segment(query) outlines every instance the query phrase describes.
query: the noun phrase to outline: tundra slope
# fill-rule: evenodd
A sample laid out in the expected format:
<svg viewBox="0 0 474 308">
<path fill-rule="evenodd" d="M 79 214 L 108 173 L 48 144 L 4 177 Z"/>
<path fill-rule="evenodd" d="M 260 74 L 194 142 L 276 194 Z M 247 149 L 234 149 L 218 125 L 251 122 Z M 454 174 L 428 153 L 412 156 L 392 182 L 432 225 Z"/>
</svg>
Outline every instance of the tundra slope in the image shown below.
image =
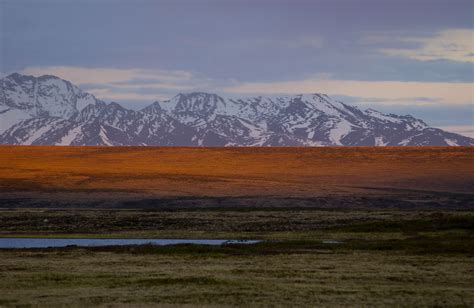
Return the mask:
<svg viewBox="0 0 474 308">
<path fill-rule="evenodd" d="M 14 73 L 0 80 L 0 144 L 25 145 L 87 145 L 122 146 L 126 145 L 185 146 L 422 146 L 461 146 L 474 145 L 474 139 L 431 127 L 421 120 L 410 116 L 387 115 L 372 109 L 363 110 L 332 99 L 325 94 L 310 94 L 274 97 L 257 97 L 238 99 L 225 99 L 215 94 L 201 93 L 179 94 L 167 101 L 156 102 L 139 111 L 129 110 L 113 102 L 108 104 L 81 90 L 69 82 L 54 76 L 31 77 Z"/>
</svg>

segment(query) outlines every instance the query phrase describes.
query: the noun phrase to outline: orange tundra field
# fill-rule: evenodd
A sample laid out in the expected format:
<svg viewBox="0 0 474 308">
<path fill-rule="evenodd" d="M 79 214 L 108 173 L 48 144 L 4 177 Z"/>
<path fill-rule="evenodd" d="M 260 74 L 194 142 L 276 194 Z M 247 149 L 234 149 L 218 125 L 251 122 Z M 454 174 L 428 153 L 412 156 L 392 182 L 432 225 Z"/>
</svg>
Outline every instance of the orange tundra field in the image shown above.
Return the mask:
<svg viewBox="0 0 474 308">
<path fill-rule="evenodd" d="M 474 147 L 391 147 L 379 148 L 347 147 L 317 148 L 169 148 L 147 147 L 70 147 L 2 146 L 0 150 L 0 191 L 3 198 L 32 196 L 44 198 L 103 199 L 185 197 L 286 197 L 304 198 L 353 195 L 392 194 L 401 195 L 416 192 L 434 194 L 453 193 L 470 197 L 474 189 Z"/>
</svg>

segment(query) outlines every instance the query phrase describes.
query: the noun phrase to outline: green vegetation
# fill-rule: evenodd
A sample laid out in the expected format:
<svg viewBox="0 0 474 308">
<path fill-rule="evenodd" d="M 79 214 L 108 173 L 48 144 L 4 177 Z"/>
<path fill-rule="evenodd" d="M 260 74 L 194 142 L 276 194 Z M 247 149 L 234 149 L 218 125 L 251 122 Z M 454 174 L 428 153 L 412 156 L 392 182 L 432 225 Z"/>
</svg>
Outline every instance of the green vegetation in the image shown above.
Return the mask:
<svg viewBox="0 0 474 308">
<path fill-rule="evenodd" d="M 125 223 L 121 231 L 119 226 L 107 225 L 98 228 L 95 233 L 61 233 L 61 225 L 50 231 L 39 229 L 26 220 L 24 225 L 14 219 L 26 214 L 22 211 L 2 212 L 2 217 L 9 217 L 13 222 L 3 236 L 28 236 L 120 237 L 160 237 L 205 238 L 210 236 L 226 238 L 252 238 L 265 239 L 263 243 L 252 245 L 205 246 L 197 245 L 156 246 L 148 245 L 137 246 L 14 250 L 0 250 L 0 306 L 123 305 L 187 304 L 194 305 L 275 305 L 298 306 L 319 305 L 380 306 L 391 305 L 414 306 L 460 306 L 471 307 L 474 303 L 474 237 L 473 228 L 474 212 L 361 211 L 249 212 L 182 212 L 154 213 L 154 218 L 143 212 L 104 211 L 112 222 L 117 214 L 124 223 L 128 217 L 135 222 L 135 215 L 161 221 L 160 230 L 137 231 Z M 292 232 L 270 222 L 266 230 L 253 229 L 247 230 L 241 222 L 252 220 L 256 225 L 284 217 L 294 226 L 300 218 L 301 225 Z M 71 215 L 69 211 L 42 211 L 31 213 L 33 219 L 42 220 Z M 213 224 L 205 225 L 180 222 L 195 220 L 198 213 L 205 222 L 216 220 Z M 81 217 L 103 215 L 92 211 L 75 211 Z M 335 239 L 343 243 L 333 245 L 325 241 Z"/>
</svg>

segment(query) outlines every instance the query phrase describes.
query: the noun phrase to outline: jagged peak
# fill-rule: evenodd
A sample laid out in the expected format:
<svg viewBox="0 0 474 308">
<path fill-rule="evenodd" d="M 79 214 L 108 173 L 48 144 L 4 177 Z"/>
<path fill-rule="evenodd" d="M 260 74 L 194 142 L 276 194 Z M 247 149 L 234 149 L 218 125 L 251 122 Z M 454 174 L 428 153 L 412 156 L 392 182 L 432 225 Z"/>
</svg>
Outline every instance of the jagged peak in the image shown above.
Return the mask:
<svg viewBox="0 0 474 308">
<path fill-rule="evenodd" d="M 120 103 L 114 102 L 109 102 L 111 103 L 107 104 L 107 107 L 110 108 L 117 109 L 121 109 L 125 110 L 126 109 L 119 104 Z"/>
<path fill-rule="evenodd" d="M 90 104 L 86 106 L 82 109 L 81 113 L 85 113 L 91 110 L 101 110 L 107 108 L 108 104 L 102 101 L 97 101 L 93 104 Z"/>
<path fill-rule="evenodd" d="M 332 100 L 331 97 L 330 98 L 327 94 L 321 93 L 313 93 L 309 94 L 306 94 L 312 96 L 313 98 L 316 97 L 320 98 L 321 99 L 328 100 Z M 305 94 L 301 94 L 304 95 L 305 95 Z"/>
<path fill-rule="evenodd" d="M 7 80 L 11 82 L 20 83 L 27 81 L 30 82 L 36 80 L 36 78 L 35 76 L 27 75 L 23 75 L 19 73 L 15 72 L 16 73 L 12 73 L 2 78 L 2 80 Z"/>
<path fill-rule="evenodd" d="M 23 75 L 17 72 L 15 72 L 10 74 L 3 78 L 14 79 L 22 78 L 24 77 L 35 78 L 34 76 L 28 75 Z"/>
<path fill-rule="evenodd" d="M 59 80 L 68 84 L 73 84 L 69 81 L 63 79 L 57 76 L 48 74 L 37 76 L 23 74 L 16 72 L 14 72 L 3 78 L 8 79 L 12 79 L 16 81 L 29 80 L 36 80 L 41 81 L 54 79 L 55 80 Z"/>
<path fill-rule="evenodd" d="M 170 102 L 174 102 L 179 103 L 185 101 L 212 101 L 218 103 L 224 103 L 225 99 L 218 95 L 214 93 L 198 92 L 190 92 L 188 93 L 180 93 L 173 97 L 170 101 Z"/>
<path fill-rule="evenodd" d="M 156 101 L 151 104 L 140 110 L 141 112 L 148 113 L 153 113 L 162 112 L 163 110 L 162 106 L 161 105 L 158 101 Z"/>
<path fill-rule="evenodd" d="M 46 75 L 42 75 L 35 78 L 37 79 L 40 80 L 47 80 L 51 79 L 60 80 L 65 82 L 70 83 L 70 82 L 54 75 L 44 74 Z"/>
<path fill-rule="evenodd" d="M 217 109 L 225 109 L 226 100 L 216 94 L 203 92 L 191 92 L 189 93 L 180 93 L 175 96 L 171 99 L 167 101 L 164 101 L 162 105 L 160 105 L 163 109 L 168 111 L 191 112 L 213 112 Z"/>
<path fill-rule="evenodd" d="M 397 115 L 392 113 L 386 114 L 372 108 L 367 108 L 364 113 L 367 115 L 372 116 L 370 117 L 375 118 L 387 121 L 398 122 L 402 120 L 405 120 L 416 123 L 416 122 L 421 126 L 429 127 L 428 126 L 430 125 L 427 124 L 422 120 L 415 117 L 411 115 Z"/>
</svg>

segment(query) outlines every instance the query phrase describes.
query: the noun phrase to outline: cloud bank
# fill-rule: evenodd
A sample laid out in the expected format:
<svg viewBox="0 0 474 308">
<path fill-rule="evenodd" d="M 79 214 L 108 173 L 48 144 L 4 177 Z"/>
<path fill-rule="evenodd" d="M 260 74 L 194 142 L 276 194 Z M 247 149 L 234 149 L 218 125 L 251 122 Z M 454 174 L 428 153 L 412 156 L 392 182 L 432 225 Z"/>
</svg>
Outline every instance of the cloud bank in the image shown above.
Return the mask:
<svg viewBox="0 0 474 308">
<path fill-rule="evenodd" d="M 266 82 L 244 83 L 222 89 L 227 93 L 237 93 L 241 94 L 252 93 L 285 93 L 289 94 L 310 93 L 319 92 L 331 95 L 341 95 L 358 97 L 371 103 L 378 102 L 382 104 L 411 104 L 426 105 L 437 103 L 450 105 L 469 104 L 473 102 L 473 83 L 467 83 L 424 82 L 384 81 L 368 81 L 346 80 L 318 79 L 306 79 L 302 80 L 277 82 Z"/>
<path fill-rule="evenodd" d="M 474 29 L 450 29 L 439 32 L 431 37 L 409 37 L 395 38 L 395 40 L 401 43 L 409 43 L 417 45 L 413 48 L 387 48 L 379 50 L 386 55 L 404 57 L 421 61 L 440 60 L 447 60 L 474 63 Z"/>
<path fill-rule="evenodd" d="M 149 100 L 166 99 L 180 91 L 186 92 L 201 89 L 206 89 L 212 86 L 215 82 L 209 79 L 189 71 L 133 68 L 129 69 L 107 68 L 92 68 L 69 66 L 49 66 L 47 67 L 27 67 L 19 72 L 23 74 L 36 76 L 45 75 L 53 75 L 69 81 L 79 86 L 103 100 Z"/>
<path fill-rule="evenodd" d="M 320 93 L 358 97 L 360 102 L 399 105 L 428 105 L 432 104 L 459 105 L 473 104 L 474 88 L 472 83 L 425 82 L 338 80 L 332 79 L 327 75 L 319 75 L 309 79 L 269 82 L 240 82 L 233 80 L 215 80 L 189 71 L 146 69 L 89 68 L 65 66 L 52 66 L 50 67 L 27 67 L 21 73 L 37 76 L 47 74 L 55 75 L 70 81 L 84 88 L 101 99 L 108 100 L 161 100 L 169 98 L 178 92 L 207 91 L 231 95 L 299 94 L 304 93 Z"/>
</svg>

